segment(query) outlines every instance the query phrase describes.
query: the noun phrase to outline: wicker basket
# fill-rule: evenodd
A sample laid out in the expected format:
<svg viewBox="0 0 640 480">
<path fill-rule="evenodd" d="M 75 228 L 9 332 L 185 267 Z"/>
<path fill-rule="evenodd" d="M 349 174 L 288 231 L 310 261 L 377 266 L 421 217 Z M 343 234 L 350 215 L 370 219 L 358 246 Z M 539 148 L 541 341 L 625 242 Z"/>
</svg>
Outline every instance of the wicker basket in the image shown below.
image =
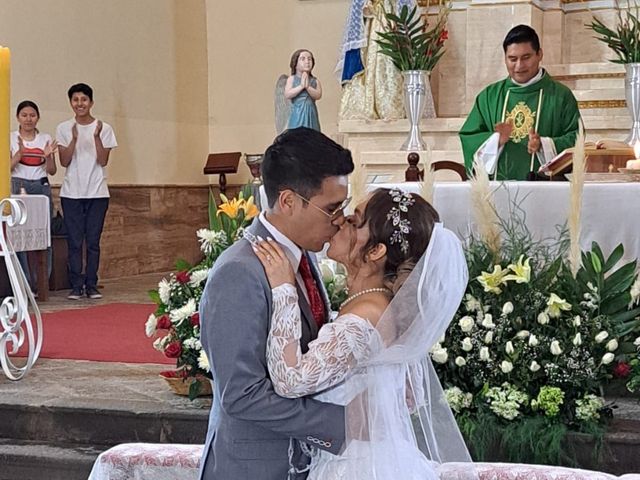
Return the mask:
<svg viewBox="0 0 640 480">
<path fill-rule="evenodd" d="M 181 378 L 183 377 L 168 377 L 164 375 L 160 375 L 168 384 L 174 393 L 184 396 L 188 396 L 190 386 L 197 378 L 201 383 L 201 388 L 198 396 L 212 396 L 212 389 L 210 380 L 204 376 Z"/>
</svg>

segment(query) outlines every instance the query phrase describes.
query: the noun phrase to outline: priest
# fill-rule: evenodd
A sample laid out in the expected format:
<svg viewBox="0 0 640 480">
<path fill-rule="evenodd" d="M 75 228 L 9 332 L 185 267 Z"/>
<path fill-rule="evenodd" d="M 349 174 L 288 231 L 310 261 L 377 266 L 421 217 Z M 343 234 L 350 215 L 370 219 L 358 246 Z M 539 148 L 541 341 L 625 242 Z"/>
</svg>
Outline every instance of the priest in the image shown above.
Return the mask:
<svg viewBox="0 0 640 480">
<path fill-rule="evenodd" d="M 491 178 L 498 180 L 520 180 L 533 179 L 540 166 L 548 162 L 564 149 L 574 146 L 580 118 L 577 102 L 569 88 L 554 80 L 540 65 L 543 55 L 538 36 L 534 29 L 526 25 L 518 25 L 509 31 L 503 43 L 503 47 L 508 77 L 485 88 L 476 98 L 473 108 L 459 133 L 462 145 L 466 169 L 471 172 L 474 161 L 483 163 Z"/>
</svg>

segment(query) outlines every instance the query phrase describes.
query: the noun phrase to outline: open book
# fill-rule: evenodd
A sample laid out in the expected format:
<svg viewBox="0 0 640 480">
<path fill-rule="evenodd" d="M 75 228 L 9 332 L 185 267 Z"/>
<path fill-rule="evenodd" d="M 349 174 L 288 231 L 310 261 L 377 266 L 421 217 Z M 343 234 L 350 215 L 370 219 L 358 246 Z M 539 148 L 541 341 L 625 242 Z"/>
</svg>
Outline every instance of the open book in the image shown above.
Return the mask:
<svg viewBox="0 0 640 480">
<path fill-rule="evenodd" d="M 634 151 L 627 143 L 616 140 L 604 139 L 597 142 L 585 142 L 585 155 L 587 158 L 587 171 L 602 172 L 607 172 L 612 168 L 625 167 L 626 160 L 635 158 Z M 576 148 L 572 147 L 564 150 L 551 160 L 551 161 L 540 167 L 539 172 L 550 176 L 554 176 L 570 172 L 573 161 L 573 154 Z"/>
</svg>

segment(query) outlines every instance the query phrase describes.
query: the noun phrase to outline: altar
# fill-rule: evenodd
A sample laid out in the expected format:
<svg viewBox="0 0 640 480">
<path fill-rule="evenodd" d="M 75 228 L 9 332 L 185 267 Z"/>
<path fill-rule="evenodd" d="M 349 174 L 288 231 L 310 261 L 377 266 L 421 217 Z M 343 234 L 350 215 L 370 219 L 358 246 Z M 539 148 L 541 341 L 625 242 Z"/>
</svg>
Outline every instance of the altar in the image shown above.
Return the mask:
<svg viewBox="0 0 640 480">
<path fill-rule="evenodd" d="M 582 201 L 582 214 L 580 243 L 583 250 L 591 248 L 591 243 L 596 240 L 606 256 L 621 242 L 624 247 L 624 260 L 630 261 L 640 258 L 640 223 L 637 219 L 640 202 L 640 183 L 585 183 Z M 524 218 L 526 225 L 535 239 L 554 239 L 558 237 L 558 232 L 566 224 L 569 213 L 570 185 L 565 182 L 490 182 L 498 215 L 502 218 L 508 218 L 510 209 Z M 455 232 L 464 240 L 474 230 L 473 207 L 471 203 L 471 185 L 467 182 L 439 182 L 434 185 L 434 204 L 445 226 Z M 418 193 L 420 189 L 419 183 L 407 183 L 393 184 L 369 184 L 368 189 L 393 186 Z"/>
</svg>

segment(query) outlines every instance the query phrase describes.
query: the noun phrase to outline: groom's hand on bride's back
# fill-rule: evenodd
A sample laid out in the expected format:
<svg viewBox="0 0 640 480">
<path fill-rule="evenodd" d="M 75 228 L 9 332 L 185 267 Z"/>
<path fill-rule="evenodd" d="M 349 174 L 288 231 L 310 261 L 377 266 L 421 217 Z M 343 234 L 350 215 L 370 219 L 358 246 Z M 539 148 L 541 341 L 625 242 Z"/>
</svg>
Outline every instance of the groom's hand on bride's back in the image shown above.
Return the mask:
<svg viewBox="0 0 640 480">
<path fill-rule="evenodd" d="M 272 289 L 286 283 L 295 285 L 295 274 L 287 257 L 280 246 L 271 238 L 265 240 L 258 236 L 258 242 L 252 244 L 254 252 L 264 267 L 267 278 Z"/>
</svg>

